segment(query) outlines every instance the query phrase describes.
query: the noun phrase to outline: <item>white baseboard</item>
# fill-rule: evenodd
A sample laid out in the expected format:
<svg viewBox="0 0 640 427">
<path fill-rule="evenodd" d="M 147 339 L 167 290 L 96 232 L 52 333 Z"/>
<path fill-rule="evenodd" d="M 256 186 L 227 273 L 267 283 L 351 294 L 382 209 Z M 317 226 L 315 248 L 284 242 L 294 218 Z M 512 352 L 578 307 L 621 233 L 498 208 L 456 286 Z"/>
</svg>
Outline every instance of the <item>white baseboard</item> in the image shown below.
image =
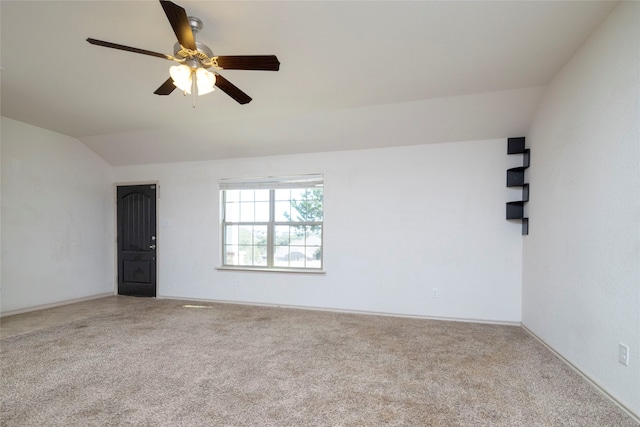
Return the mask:
<svg viewBox="0 0 640 427">
<path fill-rule="evenodd" d="M 637 414 L 618 400 L 608 392 L 594 380 L 581 370 L 534 333 L 524 325 L 521 325 L 524 330 L 548 349 L 575 372 L 589 383 L 605 397 L 625 412 L 636 421 L 640 423 L 640 414 Z"/>
<path fill-rule="evenodd" d="M 34 306 L 15 310 L 8 311 L 0 313 L 0 317 L 5 317 L 13 315 L 20 314 L 46 309 L 67 305 L 91 300 L 96 299 L 102 298 L 115 295 L 112 291 L 111 293 L 106 293 L 89 296 L 70 300 L 66 300 L 48 304 Z"/>
</svg>

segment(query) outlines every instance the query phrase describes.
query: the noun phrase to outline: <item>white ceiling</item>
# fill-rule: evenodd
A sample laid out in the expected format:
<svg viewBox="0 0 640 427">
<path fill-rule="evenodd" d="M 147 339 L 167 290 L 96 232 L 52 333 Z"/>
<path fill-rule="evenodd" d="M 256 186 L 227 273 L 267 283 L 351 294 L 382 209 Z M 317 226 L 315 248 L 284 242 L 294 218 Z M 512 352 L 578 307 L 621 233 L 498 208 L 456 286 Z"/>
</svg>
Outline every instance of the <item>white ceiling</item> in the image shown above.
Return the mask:
<svg viewBox="0 0 640 427">
<path fill-rule="evenodd" d="M 319 1 L 177 1 L 188 13 L 201 19 L 205 27 L 196 37 L 219 55 L 276 54 L 282 64 L 279 72 L 227 70 L 220 73 L 254 99 L 250 104 L 240 105 L 219 90 L 198 98 L 196 110 L 177 90 L 166 98 L 152 94 L 168 77 L 170 61 L 92 45 L 84 40 L 89 37 L 172 55 L 175 37 L 158 1 L 0 1 L 1 26 L 1 115 L 77 138 L 113 165 L 121 165 L 323 151 L 514 136 L 526 133 L 542 89 L 613 9 L 616 2 L 540 1 L 464 2 L 442 1 Z"/>
</svg>

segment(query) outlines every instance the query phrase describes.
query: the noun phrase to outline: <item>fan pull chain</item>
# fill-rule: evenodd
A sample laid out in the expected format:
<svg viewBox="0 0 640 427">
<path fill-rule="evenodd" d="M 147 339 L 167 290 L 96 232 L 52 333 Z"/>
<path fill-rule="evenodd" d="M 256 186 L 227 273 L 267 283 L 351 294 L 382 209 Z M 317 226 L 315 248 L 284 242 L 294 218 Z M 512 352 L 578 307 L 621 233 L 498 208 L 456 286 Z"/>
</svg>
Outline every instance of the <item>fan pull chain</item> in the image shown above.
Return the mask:
<svg viewBox="0 0 640 427">
<path fill-rule="evenodd" d="M 196 107 L 197 89 L 197 79 L 196 74 L 194 69 L 192 72 L 192 90 L 191 88 L 192 96 L 192 106 L 195 110 Z"/>
</svg>

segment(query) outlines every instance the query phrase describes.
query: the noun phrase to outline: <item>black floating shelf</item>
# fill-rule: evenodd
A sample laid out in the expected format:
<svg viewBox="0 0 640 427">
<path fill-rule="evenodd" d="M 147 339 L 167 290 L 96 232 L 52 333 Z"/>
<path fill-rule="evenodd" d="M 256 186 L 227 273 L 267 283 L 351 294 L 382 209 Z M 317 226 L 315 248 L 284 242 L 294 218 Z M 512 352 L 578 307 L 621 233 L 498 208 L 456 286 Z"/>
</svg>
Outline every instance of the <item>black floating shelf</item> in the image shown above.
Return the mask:
<svg viewBox="0 0 640 427">
<path fill-rule="evenodd" d="M 509 187 L 523 186 L 525 183 L 525 171 L 526 167 L 518 167 L 512 168 L 507 170 L 506 186 Z"/>
<path fill-rule="evenodd" d="M 520 137 L 516 138 L 508 138 L 508 149 L 507 154 L 520 154 L 524 152 L 525 148 L 525 137 Z"/>
<path fill-rule="evenodd" d="M 520 201 L 515 201 L 511 202 L 506 202 L 506 219 L 508 220 L 519 219 L 523 219 L 524 215 L 524 203 L 526 202 Z"/>
<path fill-rule="evenodd" d="M 522 154 L 523 154 L 523 166 L 524 168 L 528 168 L 530 165 L 530 149 L 525 149 Z"/>
<path fill-rule="evenodd" d="M 522 200 L 507 202 L 506 207 L 506 220 L 519 219 L 524 219 L 524 204 L 529 201 L 529 184 L 523 184 L 522 187 Z"/>
<path fill-rule="evenodd" d="M 528 218 L 524 217 L 524 206 L 529 200 L 529 184 L 525 182 L 525 171 L 530 165 L 530 150 L 525 148 L 525 137 L 508 138 L 508 154 L 523 154 L 523 159 L 522 166 L 508 169 L 507 172 L 506 187 L 522 187 L 522 199 L 517 201 L 506 202 L 506 220 L 520 220 L 522 223 L 522 235 L 528 235 L 528 227 L 529 223 Z"/>
</svg>

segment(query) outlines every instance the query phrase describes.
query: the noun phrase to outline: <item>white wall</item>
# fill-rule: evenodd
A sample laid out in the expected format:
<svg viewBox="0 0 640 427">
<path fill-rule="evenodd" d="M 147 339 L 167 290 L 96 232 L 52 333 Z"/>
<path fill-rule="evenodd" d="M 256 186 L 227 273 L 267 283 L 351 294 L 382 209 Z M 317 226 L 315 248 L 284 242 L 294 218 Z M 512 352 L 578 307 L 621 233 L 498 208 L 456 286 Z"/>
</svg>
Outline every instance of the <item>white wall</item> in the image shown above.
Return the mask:
<svg viewBox="0 0 640 427">
<path fill-rule="evenodd" d="M 119 167 L 115 169 L 117 182 L 160 181 L 158 249 L 159 296 L 275 304 L 466 319 L 520 322 L 522 242 L 519 225 L 505 221 L 505 201 L 512 196 L 505 187 L 505 171 L 511 161 L 506 154 L 506 139 L 367 150 L 199 162 Z M 223 178 L 297 174 L 295 173 L 323 173 L 325 177 L 325 275 L 217 271 L 220 262 L 220 236 L 218 179 Z M 433 287 L 439 288 L 440 298 L 432 298 Z"/>
<path fill-rule="evenodd" d="M 2 117 L 1 121 L 2 201 L 1 225 L 2 231 L 2 270 L 1 274 L 2 292 L 1 311 L 5 312 L 114 292 L 113 268 L 114 236 L 112 168 L 76 139 Z"/>
<path fill-rule="evenodd" d="M 523 289 L 523 324 L 635 413 L 640 414 L 640 3 L 621 4 L 549 85 L 529 134 L 532 156 L 529 178 L 531 185 L 531 200 L 528 206 L 531 220 L 530 235 L 524 240 Z M 618 363 L 618 343 L 628 344 L 631 350 L 629 367 Z"/>
</svg>

